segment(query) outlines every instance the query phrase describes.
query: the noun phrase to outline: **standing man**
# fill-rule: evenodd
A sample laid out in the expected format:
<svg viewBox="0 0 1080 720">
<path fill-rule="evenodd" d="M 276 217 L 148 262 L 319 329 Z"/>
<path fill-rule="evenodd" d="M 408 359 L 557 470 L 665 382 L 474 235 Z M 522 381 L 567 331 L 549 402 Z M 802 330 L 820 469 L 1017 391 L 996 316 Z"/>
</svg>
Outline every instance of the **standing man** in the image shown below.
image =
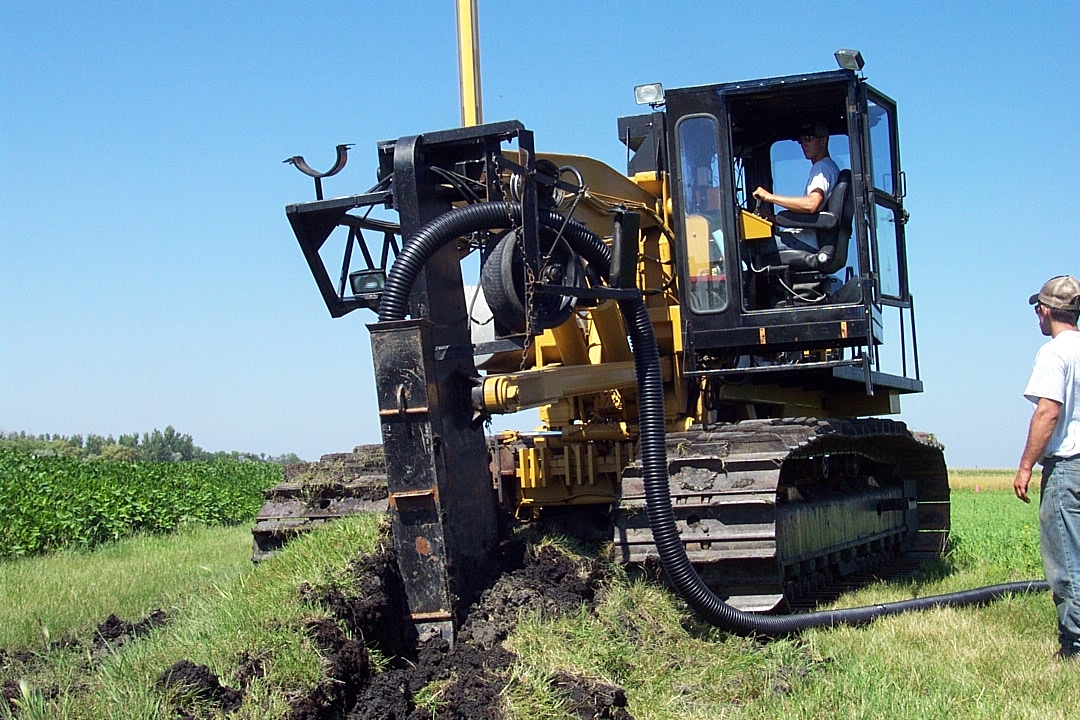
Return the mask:
<svg viewBox="0 0 1080 720">
<path fill-rule="evenodd" d="M 1042 334 L 1052 338 L 1038 350 L 1031 377 L 1023 394 L 1035 407 L 1019 468 L 1014 479 L 1014 493 L 1025 502 L 1030 502 L 1027 491 L 1035 462 L 1042 464 L 1042 482 L 1040 500 L 1040 543 L 1044 569 L 1057 609 L 1061 658 L 1080 657 L 1080 333 L 1076 324 L 1080 313 L 1080 282 L 1070 276 L 1058 276 L 1046 282 L 1039 293 L 1029 299 L 1036 312 Z"/>
<path fill-rule="evenodd" d="M 812 164 L 806 186 L 804 196 L 780 196 L 759 187 L 754 190 L 753 197 L 763 202 L 771 203 L 791 211 L 808 214 L 817 213 L 825 207 L 827 200 L 836 184 L 840 170 L 829 154 L 829 129 L 825 123 L 818 123 L 803 127 L 797 140 L 805 156 Z M 815 230 L 791 229 L 782 231 L 779 236 L 780 244 L 790 249 L 817 252 L 819 248 Z"/>
</svg>

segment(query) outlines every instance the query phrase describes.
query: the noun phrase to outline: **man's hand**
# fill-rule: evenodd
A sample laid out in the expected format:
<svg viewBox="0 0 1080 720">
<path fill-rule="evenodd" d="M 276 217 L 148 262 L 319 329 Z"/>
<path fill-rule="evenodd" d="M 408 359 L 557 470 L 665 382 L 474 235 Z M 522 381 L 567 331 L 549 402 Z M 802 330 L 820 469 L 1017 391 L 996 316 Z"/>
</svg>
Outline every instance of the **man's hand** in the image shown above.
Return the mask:
<svg viewBox="0 0 1080 720">
<path fill-rule="evenodd" d="M 1017 473 L 1014 479 L 1014 491 L 1017 497 L 1025 502 L 1030 502 L 1027 491 L 1030 480 L 1032 469 L 1043 455 L 1054 431 L 1060 415 L 1061 403 L 1057 401 L 1045 398 L 1039 398 L 1029 426 L 1028 436 Z"/>
<path fill-rule="evenodd" d="M 763 202 L 772 202 L 771 197 L 773 196 L 770 192 L 759 186 L 753 191 L 752 196 L 756 199 Z"/>
<path fill-rule="evenodd" d="M 1026 503 L 1030 503 L 1027 491 L 1031 477 L 1031 470 L 1025 470 L 1021 468 L 1017 470 L 1014 480 L 1013 486 L 1015 495 L 1021 500 Z"/>
</svg>

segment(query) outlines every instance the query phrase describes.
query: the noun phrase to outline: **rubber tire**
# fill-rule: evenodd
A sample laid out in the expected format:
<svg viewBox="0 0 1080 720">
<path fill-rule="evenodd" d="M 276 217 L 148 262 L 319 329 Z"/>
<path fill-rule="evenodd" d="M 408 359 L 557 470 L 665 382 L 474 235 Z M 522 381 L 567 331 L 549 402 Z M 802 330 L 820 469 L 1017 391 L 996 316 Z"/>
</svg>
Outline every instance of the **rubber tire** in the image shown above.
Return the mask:
<svg viewBox="0 0 1080 720">
<path fill-rule="evenodd" d="M 523 258 L 517 247 L 516 233 L 508 232 L 500 239 L 484 263 L 480 275 L 480 283 L 489 308 L 496 323 L 502 328 L 510 333 L 523 333 L 526 329 L 524 298 Z"/>
<path fill-rule="evenodd" d="M 524 255 L 517 242 L 517 234 L 511 230 L 498 240 L 496 245 L 485 261 L 481 270 L 480 283 L 497 326 L 509 333 L 523 333 L 526 329 Z M 565 296 L 546 296 L 537 298 L 540 308 L 539 324 L 541 329 L 556 327 L 566 321 L 573 312 L 576 302 L 576 298 Z M 583 287 L 585 274 L 579 258 L 567 249 L 556 249 L 556 262 L 560 262 L 563 268 L 564 284 L 574 287 Z M 541 227 L 541 240 L 549 246 L 554 239 L 554 232 L 545 227 Z"/>
</svg>

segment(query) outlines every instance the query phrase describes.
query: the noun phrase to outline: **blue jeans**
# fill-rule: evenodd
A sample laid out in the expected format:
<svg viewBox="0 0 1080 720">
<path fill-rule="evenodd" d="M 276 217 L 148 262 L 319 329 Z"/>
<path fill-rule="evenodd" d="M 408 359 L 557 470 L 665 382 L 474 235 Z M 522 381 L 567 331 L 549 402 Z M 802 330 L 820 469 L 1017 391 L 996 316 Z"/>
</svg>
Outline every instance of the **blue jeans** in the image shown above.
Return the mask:
<svg viewBox="0 0 1080 720">
<path fill-rule="evenodd" d="M 1039 513 L 1040 521 L 1040 545 L 1045 574 L 1051 588 L 1058 615 L 1059 639 L 1063 655 L 1080 655 L 1080 456 L 1069 459 L 1049 459 L 1044 461 Z"/>
</svg>

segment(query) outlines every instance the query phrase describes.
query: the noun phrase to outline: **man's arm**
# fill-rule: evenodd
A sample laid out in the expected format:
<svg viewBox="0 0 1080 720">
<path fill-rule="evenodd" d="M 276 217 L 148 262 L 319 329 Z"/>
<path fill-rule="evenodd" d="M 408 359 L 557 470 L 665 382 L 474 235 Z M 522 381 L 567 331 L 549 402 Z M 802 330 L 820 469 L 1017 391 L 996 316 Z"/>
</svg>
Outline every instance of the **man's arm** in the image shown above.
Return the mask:
<svg viewBox="0 0 1080 720">
<path fill-rule="evenodd" d="M 814 188 L 807 196 L 781 196 L 775 195 L 759 186 L 753 193 L 753 197 L 761 201 L 778 205 L 788 210 L 803 213 L 817 213 L 824 203 L 824 194 L 821 190 Z"/>
<path fill-rule="evenodd" d="M 1034 465 L 1043 455 L 1056 427 L 1060 415 L 1061 403 L 1047 398 L 1039 398 L 1029 426 L 1028 436 L 1019 467 L 1014 479 L 1014 491 L 1017 497 L 1026 503 L 1030 502 L 1027 491 Z"/>
</svg>

